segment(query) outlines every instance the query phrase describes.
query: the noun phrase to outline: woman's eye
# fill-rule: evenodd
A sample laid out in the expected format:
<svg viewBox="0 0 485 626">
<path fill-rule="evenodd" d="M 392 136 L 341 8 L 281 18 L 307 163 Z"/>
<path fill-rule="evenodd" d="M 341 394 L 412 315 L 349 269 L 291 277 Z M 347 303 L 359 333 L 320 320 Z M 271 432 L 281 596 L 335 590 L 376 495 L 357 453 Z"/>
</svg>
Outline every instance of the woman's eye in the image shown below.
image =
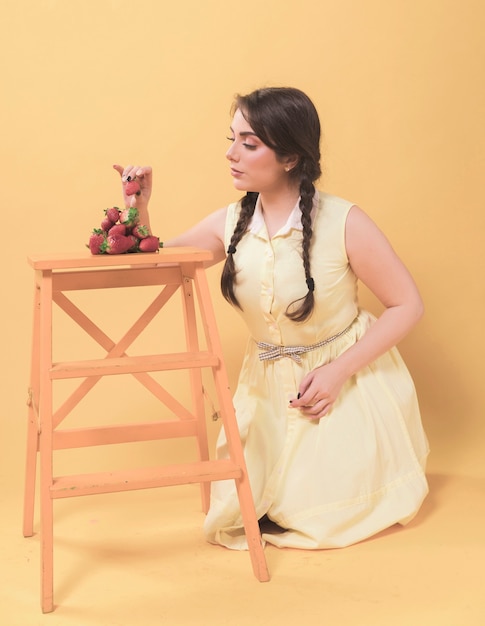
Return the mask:
<svg viewBox="0 0 485 626">
<path fill-rule="evenodd" d="M 248 142 L 243 142 L 242 145 L 246 148 L 250 150 L 254 150 L 258 147 L 256 145 L 247 143 Z M 234 143 L 236 140 L 237 139 L 233 136 L 227 136 L 226 139 L 232 143 Z"/>
</svg>

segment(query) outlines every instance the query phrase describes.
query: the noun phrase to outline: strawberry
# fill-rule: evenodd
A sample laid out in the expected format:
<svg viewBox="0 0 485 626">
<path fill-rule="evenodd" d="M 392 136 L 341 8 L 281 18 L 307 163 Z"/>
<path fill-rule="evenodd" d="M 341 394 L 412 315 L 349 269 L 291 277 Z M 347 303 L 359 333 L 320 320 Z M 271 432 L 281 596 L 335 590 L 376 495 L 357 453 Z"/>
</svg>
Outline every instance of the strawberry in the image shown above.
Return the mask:
<svg viewBox="0 0 485 626">
<path fill-rule="evenodd" d="M 119 218 L 119 215 L 120 211 L 118 207 L 113 207 L 105 209 L 105 213 L 106 217 L 110 219 L 110 221 L 114 224 L 116 224 Z"/>
<path fill-rule="evenodd" d="M 136 236 L 132 235 L 127 236 L 132 240 L 132 247 L 130 247 L 127 251 L 131 253 L 140 251 L 139 250 L 139 240 Z"/>
<path fill-rule="evenodd" d="M 120 212 L 119 219 L 120 223 L 124 224 L 128 228 L 133 228 L 139 221 L 139 215 L 138 210 L 134 207 L 124 209 Z"/>
<path fill-rule="evenodd" d="M 154 236 L 148 236 L 145 238 L 140 240 L 139 244 L 139 248 L 140 252 L 155 252 L 159 250 L 159 248 L 163 247 L 163 243 L 161 243 L 158 237 Z"/>
<path fill-rule="evenodd" d="M 143 239 L 149 236 L 150 232 L 148 227 L 144 225 L 136 224 L 132 231 L 132 234 L 139 239 Z"/>
<path fill-rule="evenodd" d="M 111 235 L 126 235 L 126 227 L 124 224 L 116 223 L 109 229 L 108 234 Z"/>
<path fill-rule="evenodd" d="M 122 235 L 108 235 L 105 240 L 101 247 L 102 253 L 113 254 L 121 254 L 125 253 L 132 247 L 133 243 L 132 238 Z"/>
<path fill-rule="evenodd" d="M 125 194 L 128 196 L 135 195 L 140 195 L 141 191 L 140 192 L 141 189 L 140 184 L 135 180 L 130 180 L 126 183 L 125 190 Z"/>
<path fill-rule="evenodd" d="M 100 229 L 94 229 L 89 239 L 87 246 L 90 250 L 91 254 L 95 255 L 102 254 L 101 248 L 105 240 L 105 236 L 104 232 Z"/>
<path fill-rule="evenodd" d="M 101 229 L 106 232 L 108 232 L 114 225 L 114 223 L 107 217 L 105 217 L 102 221 L 100 225 Z"/>
</svg>

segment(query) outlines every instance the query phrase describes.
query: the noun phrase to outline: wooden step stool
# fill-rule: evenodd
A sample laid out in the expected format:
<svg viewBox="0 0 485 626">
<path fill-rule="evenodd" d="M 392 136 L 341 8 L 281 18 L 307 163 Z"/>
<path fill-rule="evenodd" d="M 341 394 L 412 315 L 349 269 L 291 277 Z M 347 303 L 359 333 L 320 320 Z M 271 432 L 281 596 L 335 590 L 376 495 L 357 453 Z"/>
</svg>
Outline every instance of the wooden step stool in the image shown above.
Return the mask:
<svg viewBox="0 0 485 626">
<path fill-rule="evenodd" d="M 92 256 L 87 253 L 30 256 L 28 260 L 35 271 L 33 330 L 29 396 L 26 471 L 23 532 L 26 537 L 33 536 L 33 526 L 37 454 L 40 459 L 40 480 L 41 607 L 44 613 L 54 610 L 53 585 L 53 499 L 193 483 L 201 483 L 203 512 L 208 511 L 211 481 L 234 478 L 254 573 L 259 581 L 270 580 L 240 440 L 221 347 L 203 263 L 211 259 L 211 252 L 192 248 L 167 248 L 153 254 L 106 255 Z M 198 448 L 198 461 L 174 465 L 75 475 L 53 476 L 53 454 L 56 450 L 122 443 L 158 440 L 175 437 L 195 437 Z M 152 422 L 69 429 L 57 429 L 62 421 L 102 377 L 130 373 L 169 409 L 174 419 Z M 139 286 L 161 286 L 158 295 L 116 344 L 82 311 L 63 292 Z M 186 352 L 128 357 L 127 349 L 179 289 L 182 294 Z M 53 301 L 106 351 L 105 359 L 53 362 Z M 202 381 L 202 367 L 212 371 L 223 426 L 228 440 L 229 456 L 228 460 L 210 460 L 209 456 Z M 189 370 L 193 412 L 186 409 L 149 373 L 166 370 Z M 53 407 L 53 387 L 56 380 L 84 379 L 58 409 Z M 196 303 L 202 323 L 206 349 L 199 350 Z"/>
</svg>

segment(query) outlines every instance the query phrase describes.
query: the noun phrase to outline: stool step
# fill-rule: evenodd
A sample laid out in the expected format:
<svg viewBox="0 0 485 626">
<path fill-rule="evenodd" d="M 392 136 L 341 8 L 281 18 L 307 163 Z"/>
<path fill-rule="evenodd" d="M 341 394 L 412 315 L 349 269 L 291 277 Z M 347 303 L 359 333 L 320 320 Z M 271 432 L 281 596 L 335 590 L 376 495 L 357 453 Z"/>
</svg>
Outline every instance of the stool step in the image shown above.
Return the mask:
<svg viewBox="0 0 485 626">
<path fill-rule="evenodd" d="M 109 472 L 64 476 L 54 478 L 50 491 L 53 499 L 142 489 L 238 478 L 242 476 L 242 470 L 235 462 L 228 460 L 214 460 L 180 464 L 161 467 L 124 470 Z"/>
<path fill-rule="evenodd" d="M 108 357 L 102 359 L 62 362 L 54 363 L 50 370 L 50 378 L 54 380 L 83 377 L 95 377 L 107 375 L 129 374 L 167 370 L 190 369 L 208 367 L 214 367 L 219 365 L 219 359 L 214 353 L 204 351 L 190 352 L 141 356 L 112 358 Z"/>
<path fill-rule="evenodd" d="M 147 441 L 172 438 L 196 437 L 198 433 L 198 425 L 196 420 L 187 418 L 145 423 L 137 423 L 57 430 L 53 432 L 53 449 L 57 450 L 69 448 L 76 448 Z"/>
</svg>

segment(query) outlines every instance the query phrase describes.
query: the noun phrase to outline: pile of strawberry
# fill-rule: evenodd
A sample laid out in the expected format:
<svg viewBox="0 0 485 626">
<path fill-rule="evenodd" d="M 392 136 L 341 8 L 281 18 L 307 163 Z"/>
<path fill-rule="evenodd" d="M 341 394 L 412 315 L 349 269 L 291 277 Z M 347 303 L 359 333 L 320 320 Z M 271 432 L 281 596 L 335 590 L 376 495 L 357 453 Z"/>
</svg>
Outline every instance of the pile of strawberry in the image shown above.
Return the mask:
<svg viewBox="0 0 485 626">
<path fill-rule="evenodd" d="M 145 252 L 156 252 L 163 246 L 158 237 L 151 235 L 148 227 L 140 224 L 138 209 L 133 207 L 122 210 L 117 207 L 112 207 L 104 210 L 105 216 L 98 228 L 93 229 L 87 245 L 92 255 L 105 254 L 117 254 Z"/>
</svg>

